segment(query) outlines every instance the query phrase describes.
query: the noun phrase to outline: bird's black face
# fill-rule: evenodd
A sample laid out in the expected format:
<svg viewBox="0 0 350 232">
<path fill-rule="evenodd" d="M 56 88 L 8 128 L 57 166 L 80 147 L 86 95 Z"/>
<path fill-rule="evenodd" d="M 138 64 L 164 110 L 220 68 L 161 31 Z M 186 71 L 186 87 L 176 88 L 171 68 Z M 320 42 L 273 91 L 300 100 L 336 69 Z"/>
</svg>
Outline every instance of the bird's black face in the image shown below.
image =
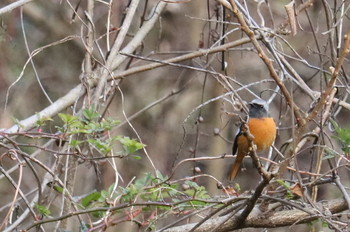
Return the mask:
<svg viewBox="0 0 350 232">
<path fill-rule="evenodd" d="M 256 118 L 263 118 L 268 116 L 267 107 L 265 105 L 257 103 L 249 103 L 249 117 Z"/>
</svg>

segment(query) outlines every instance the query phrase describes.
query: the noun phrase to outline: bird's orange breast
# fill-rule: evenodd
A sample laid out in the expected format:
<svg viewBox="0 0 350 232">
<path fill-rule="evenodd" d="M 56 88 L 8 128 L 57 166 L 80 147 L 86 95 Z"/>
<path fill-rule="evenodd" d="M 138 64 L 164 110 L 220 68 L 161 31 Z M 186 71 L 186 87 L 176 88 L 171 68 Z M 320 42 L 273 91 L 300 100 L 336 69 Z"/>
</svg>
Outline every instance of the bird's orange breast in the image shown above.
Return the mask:
<svg viewBox="0 0 350 232">
<path fill-rule="evenodd" d="M 271 146 L 274 141 L 276 137 L 276 126 L 274 121 L 273 118 L 250 118 L 248 122 L 248 125 L 250 133 L 254 136 L 254 143 L 257 147 L 257 152 L 260 152 L 266 149 Z M 247 153 L 248 151 L 248 142 L 246 137 L 242 135 L 238 138 L 237 144 L 238 142 L 238 152 L 240 153 L 242 152 Z"/>
</svg>

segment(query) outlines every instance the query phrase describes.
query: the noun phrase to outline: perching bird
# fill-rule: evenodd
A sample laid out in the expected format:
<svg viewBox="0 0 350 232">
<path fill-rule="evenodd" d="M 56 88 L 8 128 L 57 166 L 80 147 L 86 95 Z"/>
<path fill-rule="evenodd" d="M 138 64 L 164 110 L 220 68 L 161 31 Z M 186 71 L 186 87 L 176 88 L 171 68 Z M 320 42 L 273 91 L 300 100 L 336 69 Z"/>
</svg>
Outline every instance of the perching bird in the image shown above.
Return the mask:
<svg viewBox="0 0 350 232">
<path fill-rule="evenodd" d="M 254 137 L 253 141 L 257 148 L 257 152 L 261 152 L 265 150 L 270 147 L 273 143 L 276 137 L 276 125 L 273 118 L 269 116 L 268 111 L 268 106 L 267 102 L 261 99 L 256 99 L 249 103 L 249 115 L 247 124 L 250 132 Z M 230 170 L 228 178 L 232 181 L 237 175 L 244 157 L 248 154 L 249 145 L 248 140 L 245 135 L 243 135 L 242 131 L 239 131 L 236 136 L 234 142 L 232 153 L 233 155 L 237 153 L 235 161 Z"/>
</svg>

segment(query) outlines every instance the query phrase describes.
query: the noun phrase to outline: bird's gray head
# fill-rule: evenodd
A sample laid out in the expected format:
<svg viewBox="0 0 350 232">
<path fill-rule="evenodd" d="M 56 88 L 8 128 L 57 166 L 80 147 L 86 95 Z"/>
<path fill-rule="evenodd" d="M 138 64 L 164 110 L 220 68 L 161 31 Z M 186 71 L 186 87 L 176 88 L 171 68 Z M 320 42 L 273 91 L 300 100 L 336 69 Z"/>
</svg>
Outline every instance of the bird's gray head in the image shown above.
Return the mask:
<svg viewBox="0 0 350 232">
<path fill-rule="evenodd" d="M 268 103 L 265 101 L 261 99 L 255 99 L 249 103 L 249 117 L 257 118 L 261 118 L 269 116 L 268 115 L 268 109 L 269 111 Z"/>
</svg>

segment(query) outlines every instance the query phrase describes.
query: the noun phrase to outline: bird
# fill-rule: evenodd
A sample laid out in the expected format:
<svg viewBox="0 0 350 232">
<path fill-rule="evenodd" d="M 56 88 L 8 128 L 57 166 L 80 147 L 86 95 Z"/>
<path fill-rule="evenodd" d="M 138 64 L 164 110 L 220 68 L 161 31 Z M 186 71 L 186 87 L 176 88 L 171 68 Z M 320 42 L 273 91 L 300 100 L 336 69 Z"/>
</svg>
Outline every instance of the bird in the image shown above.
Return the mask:
<svg viewBox="0 0 350 232">
<path fill-rule="evenodd" d="M 248 104 L 249 108 L 247 126 L 248 124 L 249 131 L 254 137 L 253 141 L 256 146 L 256 151 L 261 152 L 267 149 L 274 143 L 276 136 L 277 131 L 275 122 L 273 118 L 269 116 L 269 110 L 268 103 L 261 99 L 255 99 Z M 231 181 L 234 180 L 238 173 L 242 162 L 244 157 L 248 154 L 249 149 L 249 145 L 247 137 L 243 134 L 242 130 L 239 130 L 235 138 L 232 150 L 233 155 L 237 153 L 236 159 L 235 160 L 229 171 L 228 179 Z"/>
</svg>

